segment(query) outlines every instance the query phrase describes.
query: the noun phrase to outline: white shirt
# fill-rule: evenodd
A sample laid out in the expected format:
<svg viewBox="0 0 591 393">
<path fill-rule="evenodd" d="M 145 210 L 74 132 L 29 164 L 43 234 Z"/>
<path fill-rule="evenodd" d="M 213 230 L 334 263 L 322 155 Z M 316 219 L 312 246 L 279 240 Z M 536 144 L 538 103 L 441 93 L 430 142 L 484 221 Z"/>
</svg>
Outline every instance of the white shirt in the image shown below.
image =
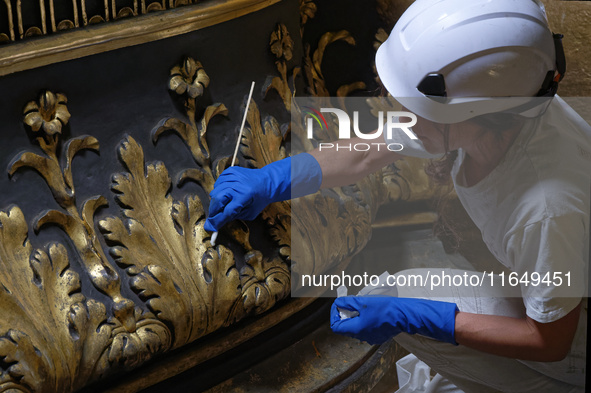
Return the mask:
<svg viewBox="0 0 591 393">
<path fill-rule="evenodd" d="M 530 278 L 533 271 L 553 279 L 556 275 L 563 277 L 562 285 L 520 285 L 528 317 L 542 323 L 556 321 L 571 312 L 586 294 L 588 272 L 590 199 L 591 187 L 591 127 L 560 98 L 556 96 L 544 115 L 532 121 L 521 131 L 501 162 L 489 175 L 475 185 L 467 187 L 464 179 L 463 164 L 465 154 L 461 149 L 452 171 L 456 192 L 467 212 L 481 231 L 484 241 L 494 256 L 512 271 Z M 586 301 L 570 354 L 564 361 L 551 363 L 523 362 L 547 374 L 563 380 L 568 369 L 585 367 Z"/>
</svg>

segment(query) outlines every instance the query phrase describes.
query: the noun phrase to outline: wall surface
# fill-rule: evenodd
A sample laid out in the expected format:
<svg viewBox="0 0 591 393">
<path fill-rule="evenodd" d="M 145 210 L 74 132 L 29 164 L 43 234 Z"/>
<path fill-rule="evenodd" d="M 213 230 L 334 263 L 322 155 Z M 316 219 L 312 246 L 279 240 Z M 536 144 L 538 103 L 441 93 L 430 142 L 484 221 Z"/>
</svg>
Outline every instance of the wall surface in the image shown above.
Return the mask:
<svg viewBox="0 0 591 393">
<path fill-rule="evenodd" d="M 546 0 L 545 3 L 551 28 L 556 33 L 564 34 L 564 45 L 567 62 L 567 72 L 559 90 L 559 94 L 565 97 L 591 97 L 591 1 L 570 1 Z"/>
</svg>

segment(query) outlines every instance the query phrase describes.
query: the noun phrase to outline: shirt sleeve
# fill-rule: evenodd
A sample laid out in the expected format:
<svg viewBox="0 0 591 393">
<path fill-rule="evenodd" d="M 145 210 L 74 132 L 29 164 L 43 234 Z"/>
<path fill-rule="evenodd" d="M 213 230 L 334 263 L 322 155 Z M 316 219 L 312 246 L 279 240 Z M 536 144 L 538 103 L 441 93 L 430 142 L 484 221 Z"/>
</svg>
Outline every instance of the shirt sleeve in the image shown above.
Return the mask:
<svg viewBox="0 0 591 393">
<path fill-rule="evenodd" d="M 575 308 L 586 294 L 588 272 L 589 234 L 584 218 L 575 213 L 557 217 L 552 217 L 530 224 L 507 236 L 506 251 L 514 270 L 517 274 L 528 316 L 541 323 L 553 322 L 563 317 Z"/>
</svg>

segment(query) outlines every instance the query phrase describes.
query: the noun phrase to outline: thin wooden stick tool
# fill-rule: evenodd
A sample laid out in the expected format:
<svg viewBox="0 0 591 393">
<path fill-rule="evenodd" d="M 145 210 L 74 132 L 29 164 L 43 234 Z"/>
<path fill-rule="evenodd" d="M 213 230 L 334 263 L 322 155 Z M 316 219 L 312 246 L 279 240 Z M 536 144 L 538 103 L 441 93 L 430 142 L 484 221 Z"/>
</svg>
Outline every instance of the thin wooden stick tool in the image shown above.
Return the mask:
<svg viewBox="0 0 591 393">
<path fill-rule="evenodd" d="M 243 132 L 243 130 L 246 120 L 249 108 L 250 103 L 255 85 L 254 80 L 252 83 L 245 110 L 240 129 L 233 156 L 231 163 L 231 167 L 235 165 L 237 155 L 239 147 Z M 211 245 L 214 246 L 218 235 L 217 231 L 212 234 L 211 239 Z"/>
</svg>

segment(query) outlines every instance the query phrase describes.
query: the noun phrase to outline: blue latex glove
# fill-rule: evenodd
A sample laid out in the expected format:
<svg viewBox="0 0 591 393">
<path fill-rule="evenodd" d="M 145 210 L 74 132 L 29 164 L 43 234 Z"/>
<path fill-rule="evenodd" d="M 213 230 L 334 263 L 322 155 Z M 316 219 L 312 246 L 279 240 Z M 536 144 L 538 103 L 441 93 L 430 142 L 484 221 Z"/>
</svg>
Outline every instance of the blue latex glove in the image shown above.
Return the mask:
<svg viewBox="0 0 591 393">
<path fill-rule="evenodd" d="M 413 334 L 418 334 L 456 345 L 455 336 L 455 316 L 458 311 L 457 304 L 423 299 L 388 297 L 366 296 L 347 296 L 337 298 L 334 302 L 331 309 L 331 327 L 334 332 L 358 339 L 373 344 L 380 344 L 402 332 Z M 357 311 L 360 315 L 347 319 L 341 319 L 337 308 L 353 311 Z"/>
<path fill-rule="evenodd" d="M 311 194 L 319 190 L 322 179 L 322 172 L 319 164 L 313 156 L 307 153 L 302 153 L 269 164 L 259 169 L 253 169 L 238 167 L 231 167 L 225 170 L 216 181 L 213 190 L 210 194 L 211 199 L 208 217 L 204 226 L 205 230 L 212 232 L 217 231 L 228 222 L 237 219 L 254 220 L 269 203 L 287 200 Z"/>
</svg>

